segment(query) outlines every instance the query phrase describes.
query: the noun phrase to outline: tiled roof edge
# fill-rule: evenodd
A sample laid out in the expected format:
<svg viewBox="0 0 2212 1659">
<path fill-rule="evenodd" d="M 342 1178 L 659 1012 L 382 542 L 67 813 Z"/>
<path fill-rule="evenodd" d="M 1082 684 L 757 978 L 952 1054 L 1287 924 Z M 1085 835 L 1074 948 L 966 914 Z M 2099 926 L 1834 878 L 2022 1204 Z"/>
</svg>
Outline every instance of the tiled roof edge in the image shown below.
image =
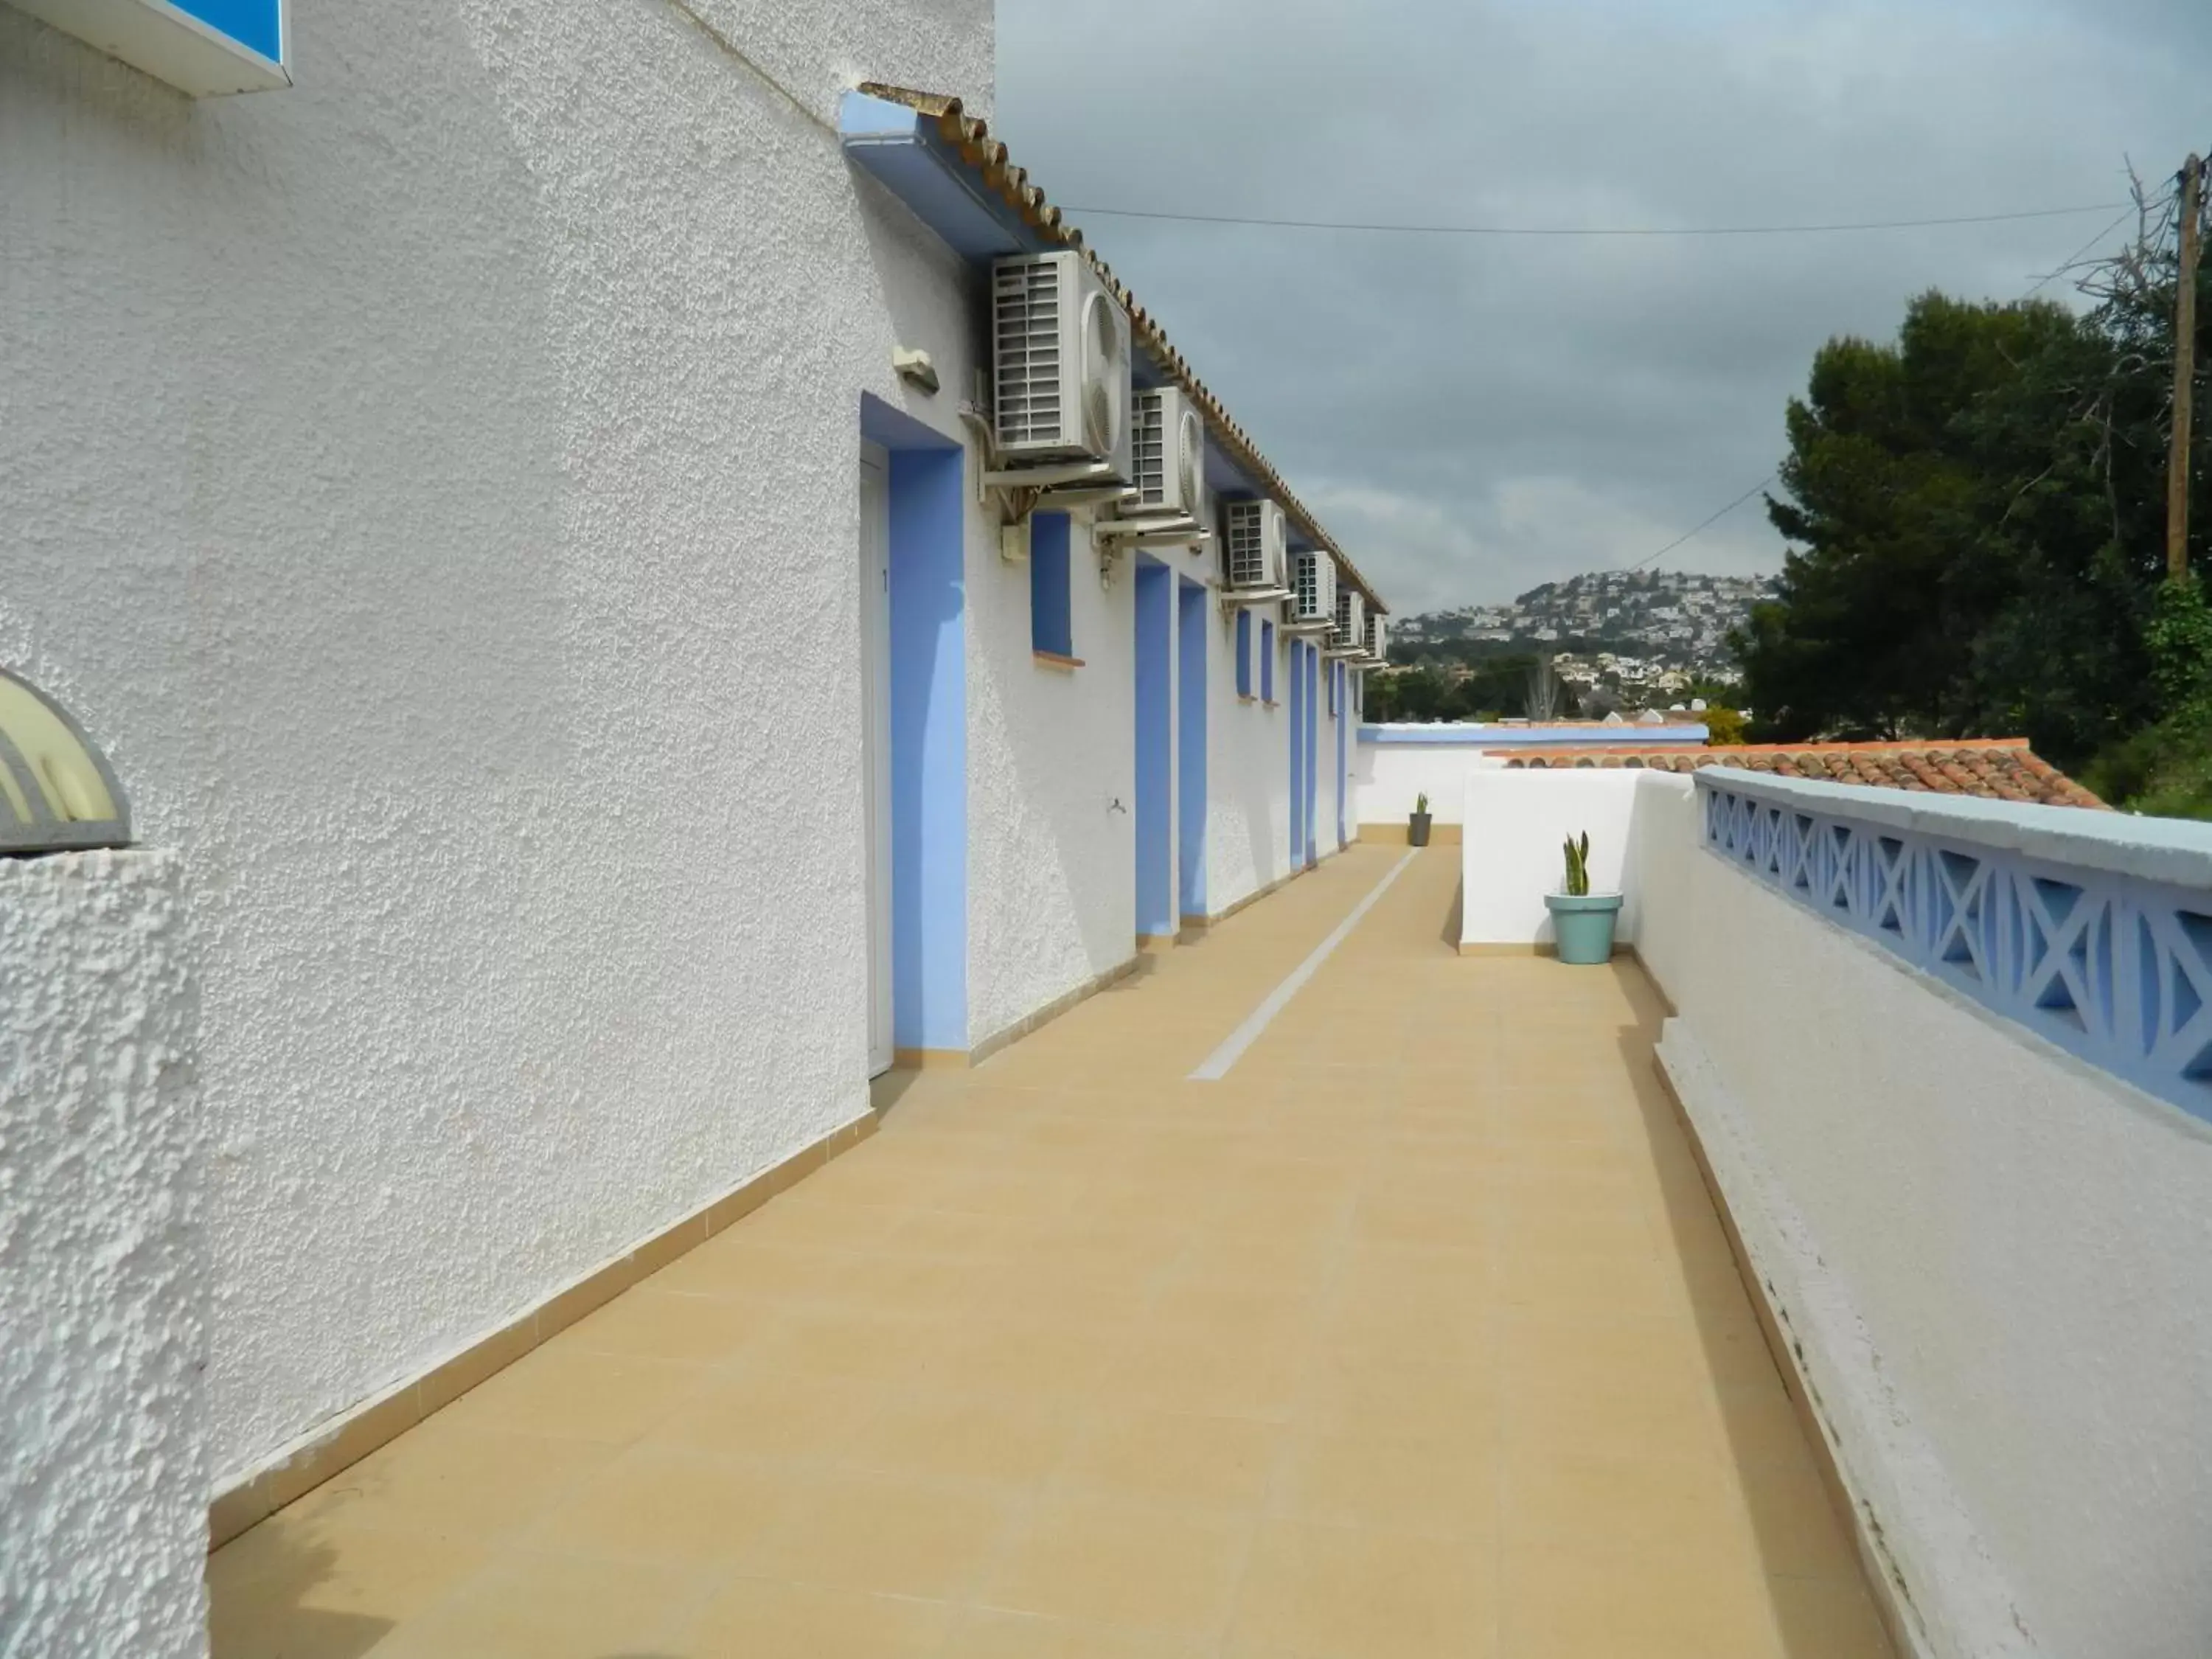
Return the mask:
<svg viewBox="0 0 2212 1659">
<path fill-rule="evenodd" d="M 1024 222 L 1050 239 L 1082 253 L 1129 316 L 1133 331 L 1203 413 L 1210 429 L 1245 472 L 1257 477 L 1309 538 L 1333 555 L 1340 570 L 1380 614 L 1390 614 L 1389 606 L 1228 412 L 1224 405 L 1204 386 L 1157 322 L 1085 240 L 1083 235 L 1011 160 L 1006 144 L 992 137 L 987 121 L 966 114 L 960 99 L 878 82 L 860 83 L 860 93 L 911 108 L 937 121 L 940 133 Z"/>
</svg>

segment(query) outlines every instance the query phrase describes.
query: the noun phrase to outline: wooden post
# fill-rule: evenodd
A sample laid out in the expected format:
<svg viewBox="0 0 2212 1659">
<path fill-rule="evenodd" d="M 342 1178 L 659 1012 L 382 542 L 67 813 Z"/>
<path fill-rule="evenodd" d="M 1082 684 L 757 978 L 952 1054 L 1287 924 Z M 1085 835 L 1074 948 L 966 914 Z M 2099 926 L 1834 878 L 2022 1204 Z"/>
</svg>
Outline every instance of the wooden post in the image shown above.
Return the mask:
<svg viewBox="0 0 2212 1659">
<path fill-rule="evenodd" d="M 2176 313 L 2176 369 L 2168 473 L 2167 572 L 2169 581 L 2184 581 L 2188 576 L 2189 493 L 2192 435 L 2192 400 L 2195 363 L 2197 276 L 2201 251 L 2201 226 L 2204 162 L 2192 153 L 2181 173 L 2180 239 Z"/>
</svg>

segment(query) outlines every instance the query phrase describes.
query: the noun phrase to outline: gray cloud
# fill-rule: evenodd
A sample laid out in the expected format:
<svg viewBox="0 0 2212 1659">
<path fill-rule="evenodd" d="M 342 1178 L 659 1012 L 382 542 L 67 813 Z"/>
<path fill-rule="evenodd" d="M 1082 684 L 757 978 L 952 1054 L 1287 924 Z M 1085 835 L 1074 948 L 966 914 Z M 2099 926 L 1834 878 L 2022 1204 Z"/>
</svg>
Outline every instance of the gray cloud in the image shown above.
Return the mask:
<svg viewBox="0 0 2212 1659">
<path fill-rule="evenodd" d="M 2124 155 L 2154 175 L 2212 141 L 2212 112 L 2188 83 L 2212 46 L 2212 8 L 2197 0 L 1993 0 L 1954 4 L 1795 1 L 1386 0 L 1354 8 L 1316 0 L 1119 0 L 1112 8 L 1000 0 L 998 128 L 1055 201 L 1097 207 L 1382 222 L 1668 226 L 1911 218 L 2121 199 Z M 1504 596 L 1553 576 L 1640 559 L 1752 484 L 1780 459 L 1782 411 L 1820 342 L 1839 331 L 1887 336 L 1918 289 L 2011 297 L 2095 233 L 2110 215 L 1846 236 L 1589 240 L 1458 238 L 1179 224 L 1078 214 L 1088 234 L 1400 611 Z M 1665 560 L 1672 567 L 1736 572 L 1778 567 L 1782 545 L 1753 503 Z"/>
</svg>

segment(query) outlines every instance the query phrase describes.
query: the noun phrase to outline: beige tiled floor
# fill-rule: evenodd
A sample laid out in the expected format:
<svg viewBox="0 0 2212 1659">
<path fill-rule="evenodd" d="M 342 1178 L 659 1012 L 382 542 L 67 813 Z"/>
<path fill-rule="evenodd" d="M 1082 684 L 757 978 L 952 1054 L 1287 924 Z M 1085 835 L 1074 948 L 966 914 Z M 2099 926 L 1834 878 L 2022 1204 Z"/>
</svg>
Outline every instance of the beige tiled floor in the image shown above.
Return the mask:
<svg viewBox="0 0 2212 1659">
<path fill-rule="evenodd" d="M 1537 959 L 1460 959 L 1449 948 L 1456 849 L 1422 855 L 1224 1082 L 1183 1079 L 1399 856 L 1358 848 L 975 1071 L 908 1081 L 878 1135 L 212 1559 L 216 1659 L 1857 1659 L 1889 1651 L 1729 1259 L 1724 1236 L 1649 1066 L 1656 999 L 1634 967 L 1573 970 Z"/>
</svg>

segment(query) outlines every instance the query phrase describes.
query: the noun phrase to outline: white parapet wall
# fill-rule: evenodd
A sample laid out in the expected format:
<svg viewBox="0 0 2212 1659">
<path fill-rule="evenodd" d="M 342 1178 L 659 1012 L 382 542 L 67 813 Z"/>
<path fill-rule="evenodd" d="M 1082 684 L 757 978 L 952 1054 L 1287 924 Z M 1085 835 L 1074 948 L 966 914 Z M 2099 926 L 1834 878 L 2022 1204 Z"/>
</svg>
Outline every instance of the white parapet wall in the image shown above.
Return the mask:
<svg viewBox="0 0 2212 1659">
<path fill-rule="evenodd" d="M 0 861 L 0 1651 L 13 1656 L 132 1656 L 132 1659 L 192 1659 L 206 1652 L 203 1577 L 207 1543 L 207 1417 L 201 1376 L 208 1352 L 209 1260 L 202 1207 L 203 1135 L 191 1082 L 196 994 L 185 956 L 176 859 L 168 854 L 96 852 Z"/>
<path fill-rule="evenodd" d="M 1731 775 L 1725 784 L 1650 774 L 1639 780 L 1629 881 L 1643 899 L 1638 952 L 1674 1006 L 1660 1052 L 1800 1367 L 1911 1648 L 1944 1659 L 2033 1655 L 2201 1659 L 2212 1638 L 2212 1464 L 2204 1419 L 2212 1370 L 2212 1144 L 2187 1066 L 2211 969 L 2198 943 L 2212 914 L 2212 831 L 2060 809 L 2023 808 Z M 2084 1059 L 2102 1032 L 2146 1056 L 2133 1082 Z M 2028 1028 L 2047 1018 L 2065 1046 Z"/>
<path fill-rule="evenodd" d="M 1402 826 L 1421 795 L 1427 794 L 1434 822 L 1448 825 L 1460 823 L 1465 781 L 1474 773 L 1505 768 L 1516 750 L 1600 749 L 1621 745 L 1694 749 L 1704 746 L 1708 734 L 1705 726 L 1638 726 L 1577 722 L 1541 725 L 1475 723 L 1369 724 L 1359 726 L 1351 764 L 1354 826 Z"/>
<path fill-rule="evenodd" d="M 1461 944 L 1463 949 L 1549 947 L 1556 939 L 1545 895 L 1563 890 L 1565 840 L 1588 835 L 1591 890 L 1623 892 L 1624 902 L 1616 927 L 1616 945 L 1631 946 L 1637 941 L 1641 885 L 1632 866 L 1642 781 L 1668 775 L 1627 770 L 1475 770 L 1466 773 L 1453 799 L 1463 823 Z"/>
</svg>

